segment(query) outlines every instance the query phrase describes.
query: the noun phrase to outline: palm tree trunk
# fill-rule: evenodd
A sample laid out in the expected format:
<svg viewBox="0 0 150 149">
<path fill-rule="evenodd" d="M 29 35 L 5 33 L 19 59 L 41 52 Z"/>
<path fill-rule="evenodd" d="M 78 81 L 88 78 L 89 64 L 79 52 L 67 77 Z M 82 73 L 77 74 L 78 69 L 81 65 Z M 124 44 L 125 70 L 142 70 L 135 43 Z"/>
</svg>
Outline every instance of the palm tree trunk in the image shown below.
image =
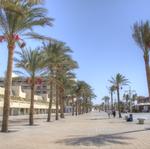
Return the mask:
<svg viewBox="0 0 150 149">
<path fill-rule="evenodd" d="M 123 117 L 121 115 L 120 102 L 120 98 L 119 87 L 117 87 L 117 94 L 118 102 L 118 106 L 119 118 Z"/>
<path fill-rule="evenodd" d="M 84 114 L 85 112 L 85 103 L 83 101 L 81 108 L 81 109 L 82 112 L 80 113 Z"/>
<path fill-rule="evenodd" d="M 3 112 L 2 127 L 1 131 L 4 132 L 8 132 L 8 121 L 9 117 L 10 105 L 10 94 L 11 92 L 12 78 L 13 62 L 14 50 L 15 43 L 11 42 L 12 43 L 8 43 L 8 58 L 7 69 L 5 81 L 5 88 L 4 101 Z"/>
<path fill-rule="evenodd" d="M 79 99 L 78 106 L 78 113 L 80 116 L 81 112 L 81 101 Z"/>
<path fill-rule="evenodd" d="M 77 117 L 78 113 L 78 105 L 77 98 L 75 103 L 76 105 L 75 109 L 76 111 L 75 112 Z"/>
<path fill-rule="evenodd" d="M 108 105 L 108 110 L 110 110 L 110 106 L 109 99 L 108 100 L 108 104 L 107 107 Z"/>
<path fill-rule="evenodd" d="M 63 113 L 63 103 L 62 99 L 63 101 L 62 92 L 60 90 L 59 97 L 60 101 L 59 99 L 60 103 L 59 101 L 60 109 L 60 118 L 64 118 L 62 117 Z"/>
<path fill-rule="evenodd" d="M 72 97 L 72 116 L 74 116 L 74 97 L 72 95 L 71 99 Z"/>
<path fill-rule="evenodd" d="M 107 110 L 107 104 L 105 99 L 105 113 Z"/>
<path fill-rule="evenodd" d="M 113 110 L 113 92 L 111 92 L 111 110 Z"/>
<path fill-rule="evenodd" d="M 86 113 L 90 112 L 89 111 L 88 104 L 88 99 L 86 97 Z"/>
<path fill-rule="evenodd" d="M 47 122 L 50 122 L 51 120 L 52 107 L 53 95 L 53 84 L 51 80 L 50 85 L 50 97 L 49 106 L 48 113 Z"/>
<path fill-rule="evenodd" d="M 145 66 L 147 79 L 148 90 L 149 94 L 149 102 L 150 100 L 150 73 L 149 60 L 149 55 L 145 55 L 144 58 Z"/>
<path fill-rule="evenodd" d="M 56 111 L 55 120 L 56 120 L 60 119 L 58 118 L 59 108 L 59 93 L 58 89 L 59 89 L 57 85 L 56 86 Z"/>
<path fill-rule="evenodd" d="M 84 113 L 88 113 L 86 112 L 87 110 L 87 98 L 85 97 L 84 103 L 85 101 L 84 106 Z"/>
<path fill-rule="evenodd" d="M 34 117 L 33 119 L 34 111 L 34 99 L 35 85 L 35 79 L 33 75 L 32 79 L 31 88 L 31 96 L 30 109 L 29 120 L 29 124 L 30 126 L 34 125 Z"/>
<path fill-rule="evenodd" d="M 128 111 L 129 110 L 128 105 L 128 100 L 126 98 L 126 111 Z"/>
<path fill-rule="evenodd" d="M 60 104 L 61 103 L 60 107 L 61 109 L 60 108 L 61 112 L 60 117 L 63 118 L 64 118 L 64 101 L 63 90 L 60 94 L 60 102 L 61 100 Z"/>
</svg>

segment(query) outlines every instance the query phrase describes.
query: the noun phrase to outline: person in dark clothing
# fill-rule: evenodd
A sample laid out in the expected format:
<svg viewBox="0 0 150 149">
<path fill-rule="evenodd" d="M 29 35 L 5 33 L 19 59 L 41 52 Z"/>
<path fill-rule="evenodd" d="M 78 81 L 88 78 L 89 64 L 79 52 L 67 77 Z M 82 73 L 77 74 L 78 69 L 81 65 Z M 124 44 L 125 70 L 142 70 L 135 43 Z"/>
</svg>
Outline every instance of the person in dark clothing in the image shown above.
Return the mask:
<svg viewBox="0 0 150 149">
<path fill-rule="evenodd" d="M 116 111 L 114 109 L 112 112 L 113 117 L 115 118 L 116 116 Z"/>
<path fill-rule="evenodd" d="M 127 122 L 132 122 L 133 120 L 133 115 L 131 113 L 127 119 Z"/>
</svg>

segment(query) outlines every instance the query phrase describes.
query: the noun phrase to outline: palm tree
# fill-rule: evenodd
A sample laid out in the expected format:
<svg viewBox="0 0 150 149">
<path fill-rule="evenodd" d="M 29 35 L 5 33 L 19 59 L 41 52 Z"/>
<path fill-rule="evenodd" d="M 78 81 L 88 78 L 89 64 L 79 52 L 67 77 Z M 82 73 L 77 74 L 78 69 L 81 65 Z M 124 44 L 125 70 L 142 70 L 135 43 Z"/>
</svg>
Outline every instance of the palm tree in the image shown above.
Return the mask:
<svg viewBox="0 0 150 149">
<path fill-rule="evenodd" d="M 25 50 L 21 50 L 21 52 L 15 52 L 19 55 L 20 59 L 15 58 L 16 66 L 17 67 L 23 69 L 30 77 L 31 78 L 27 81 L 31 84 L 31 99 L 30 106 L 29 121 L 29 125 L 33 125 L 34 123 L 33 114 L 34 116 L 34 96 L 35 88 L 35 84 L 38 83 L 36 77 L 38 75 L 39 75 L 43 66 L 43 63 L 41 57 L 41 52 L 40 54 L 39 49 L 31 50 L 32 49 L 27 49 Z"/>
<path fill-rule="evenodd" d="M 69 59 L 69 57 L 68 53 L 72 52 L 70 48 L 65 45 L 65 43 L 57 41 L 54 42 L 50 42 L 48 45 L 44 45 L 45 65 L 48 69 L 49 73 L 49 79 L 52 84 L 53 81 L 53 86 L 55 83 L 56 89 L 56 115 L 55 119 L 58 120 L 59 102 L 59 91 L 60 85 L 62 89 L 63 87 L 63 86 L 59 79 L 62 72 L 61 69 L 68 65 L 67 59 Z M 49 106 L 48 115 L 47 121 L 50 121 L 51 109 L 52 102 L 52 98 L 50 98 L 50 102 Z M 51 94 L 52 94 L 52 89 L 51 92 L 50 90 Z"/>
<path fill-rule="evenodd" d="M 76 93 L 77 83 L 75 79 L 71 80 L 69 80 L 69 83 L 67 84 L 69 84 L 67 88 L 68 89 L 71 96 L 72 102 L 72 116 L 74 116 L 75 112 L 75 100 L 74 100 L 76 97 Z"/>
<path fill-rule="evenodd" d="M 69 86 L 73 84 L 71 83 L 75 81 L 71 79 L 74 79 L 75 78 L 75 74 L 71 72 L 75 69 L 79 67 L 78 66 L 77 62 L 72 59 L 69 55 L 65 55 L 67 56 L 64 56 L 64 61 L 63 59 L 61 67 L 59 67 L 58 74 L 58 79 L 61 83 L 62 84 L 61 88 L 63 88 L 63 96 L 60 100 L 60 113 L 61 111 L 60 117 L 63 118 L 64 118 L 64 109 L 65 105 L 63 104 L 65 104 L 64 97 L 68 97 L 67 96 L 71 94 L 69 93 L 68 93 L 67 89 L 71 87 Z"/>
<path fill-rule="evenodd" d="M 114 107 L 113 100 L 113 95 L 116 89 L 117 88 L 113 85 L 109 87 L 109 89 L 111 97 L 111 111 Z"/>
<path fill-rule="evenodd" d="M 53 87 L 54 89 L 53 84 L 53 78 L 52 77 L 54 76 L 50 77 L 49 75 L 49 79 L 50 83 L 49 81 L 50 85 L 50 94 L 49 92 L 50 97 L 49 104 L 48 113 L 47 122 L 50 122 L 51 120 L 52 107 L 53 99 Z"/>
<path fill-rule="evenodd" d="M 116 88 L 117 92 L 118 106 L 119 118 L 121 118 L 121 114 L 120 99 L 120 88 L 121 90 L 122 86 L 130 84 L 129 83 L 128 79 L 126 79 L 126 77 L 119 73 L 117 74 L 113 77 L 112 77 L 110 81 L 109 79 L 110 84 L 111 82 L 113 86 L 114 85 Z"/>
<path fill-rule="evenodd" d="M 82 106 L 83 98 L 84 95 L 83 94 L 85 82 L 83 81 L 77 81 L 77 86 L 76 93 L 77 97 L 76 104 L 76 115 L 79 114 L 81 114 L 82 110 Z"/>
<path fill-rule="evenodd" d="M 12 7 L 7 7 L 7 4 L 3 3 L 3 7 L 0 7 L 0 27 L 2 35 L 1 37 L 0 35 L 0 41 L 6 41 L 8 49 L 8 59 L 6 75 L 5 86 L 4 104 L 3 113 L 2 128 L 1 132 L 8 132 L 8 121 L 10 105 L 10 94 L 12 79 L 13 61 L 15 45 L 17 43 L 22 47 L 25 45 L 23 41 L 20 37 L 20 35 L 32 35 L 33 33 L 31 32 L 34 26 L 42 26 L 46 25 L 50 26 L 52 25 L 51 21 L 53 20 L 49 17 L 45 17 L 46 11 L 47 13 L 46 9 L 42 8 L 38 3 L 32 3 L 25 0 L 20 1 L 20 0 L 11 1 L 9 0 L 9 4 L 12 4 Z M 10 11 L 10 8 L 14 9 Z M 22 13 L 17 13 L 19 12 L 24 12 Z"/>
<path fill-rule="evenodd" d="M 144 22 L 143 24 L 142 20 L 140 23 L 136 22 L 133 27 L 133 31 L 132 35 L 134 39 L 138 46 L 142 49 L 143 53 L 144 63 L 145 61 L 145 66 L 147 81 L 149 96 L 150 98 L 150 74 L 149 61 L 149 57 L 150 41 L 150 25 L 148 21 Z"/>
<path fill-rule="evenodd" d="M 104 101 L 105 107 L 105 113 L 109 108 L 109 103 L 110 97 L 109 96 L 105 96 L 101 99 Z"/>
<path fill-rule="evenodd" d="M 96 96 L 93 91 L 93 90 L 89 84 L 85 83 L 83 94 L 83 113 L 88 113 L 91 109 L 92 103 L 92 99 L 96 97 Z"/>
<path fill-rule="evenodd" d="M 92 99 L 96 98 L 96 96 L 93 91 L 91 87 L 89 86 L 90 87 L 86 89 L 85 100 L 85 112 L 87 113 L 92 110 L 93 102 L 92 104 Z"/>
<path fill-rule="evenodd" d="M 80 114 L 87 113 L 89 111 L 89 107 L 90 109 L 92 104 L 91 100 L 95 97 L 95 94 L 94 94 L 92 89 L 90 85 L 84 81 L 78 81 L 77 84 L 76 95 L 77 93 L 77 99 L 76 103 L 77 101 L 76 107 L 76 111 L 78 108 L 78 113 Z M 77 114 L 77 111 L 76 112 Z"/>
</svg>

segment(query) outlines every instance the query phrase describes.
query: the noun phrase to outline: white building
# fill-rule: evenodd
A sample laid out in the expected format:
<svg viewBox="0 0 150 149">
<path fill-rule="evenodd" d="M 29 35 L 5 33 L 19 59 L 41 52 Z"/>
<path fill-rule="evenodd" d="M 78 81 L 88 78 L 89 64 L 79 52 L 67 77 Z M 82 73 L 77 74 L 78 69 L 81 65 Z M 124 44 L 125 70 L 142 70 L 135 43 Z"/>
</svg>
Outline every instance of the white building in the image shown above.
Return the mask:
<svg viewBox="0 0 150 149">
<path fill-rule="evenodd" d="M 12 90 L 10 104 L 10 115 L 28 114 L 29 114 L 30 104 L 31 93 L 30 86 L 26 81 L 26 78 L 22 78 L 17 76 L 14 77 L 13 75 L 12 88 Z M 36 85 L 35 96 L 34 95 L 35 102 L 34 104 L 35 114 L 47 113 L 48 108 L 49 104 L 49 98 L 47 92 L 47 86 L 45 82 L 44 83 Z M 0 115 L 2 115 L 4 98 L 4 78 L 0 78 Z M 52 112 L 54 112 L 56 108 L 55 107 L 54 103 L 53 102 L 52 108 Z"/>
</svg>

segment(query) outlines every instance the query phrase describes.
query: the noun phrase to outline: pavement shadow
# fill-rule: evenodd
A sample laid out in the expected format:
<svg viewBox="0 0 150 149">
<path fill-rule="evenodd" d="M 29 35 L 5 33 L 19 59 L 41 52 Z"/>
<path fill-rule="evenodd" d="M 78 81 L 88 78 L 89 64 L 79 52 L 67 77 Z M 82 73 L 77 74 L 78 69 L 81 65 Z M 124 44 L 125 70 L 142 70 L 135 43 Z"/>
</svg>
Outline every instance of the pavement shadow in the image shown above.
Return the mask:
<svg viewBox="0 0 150 149">
<path fill-rule="evenodd" d="M 70 145 L 77 146 L 81 145 L 86 146 L 99 146 L 106 145 L 110 143 L 115 144 L 129 144 L 125 142 L 122 140 L 132 139 L 128 137 L 119 136 L 121 135 L 116 136 L 112 135 L 98 135 L 96 136 L 85 137 L 73 138 L 69 138 L 55 142 L 58 143 L 64 143 L 66 145 Z"/>
<path fill-rule="evenodd" d="M 15 129 L 11 129 L 10 131 L 9 129 L 7 133 L 15 133 L 19 131 L 20 130 Z M 6 132 L 1 132 L 0 130 L 0 133 L 5 133 L 6 135 Z"/>
<path fill-rule="evenodd" d="M 62 144 L 77 146 L 81 145 L 86 146 L 102 146 L 110 144 L 119 144 L 126 145 L 130 144 L 126 142 L 129 142 L 127 141 L 133 139 L 133 138 L 125 136 L 123 136 L 124 134 L 133 133 L 144 131 L 149 131 L 146 129 L 142 129 L 144 130 L 139 130 L 129 131 L 117 133 L 111 134 L 105 134 L 93 136 L 83 137 L 69 138 L 61 140 L 60 140 L 54 143 L 60 143 L 58 144 L 64 143 Z"/>
</svg>

